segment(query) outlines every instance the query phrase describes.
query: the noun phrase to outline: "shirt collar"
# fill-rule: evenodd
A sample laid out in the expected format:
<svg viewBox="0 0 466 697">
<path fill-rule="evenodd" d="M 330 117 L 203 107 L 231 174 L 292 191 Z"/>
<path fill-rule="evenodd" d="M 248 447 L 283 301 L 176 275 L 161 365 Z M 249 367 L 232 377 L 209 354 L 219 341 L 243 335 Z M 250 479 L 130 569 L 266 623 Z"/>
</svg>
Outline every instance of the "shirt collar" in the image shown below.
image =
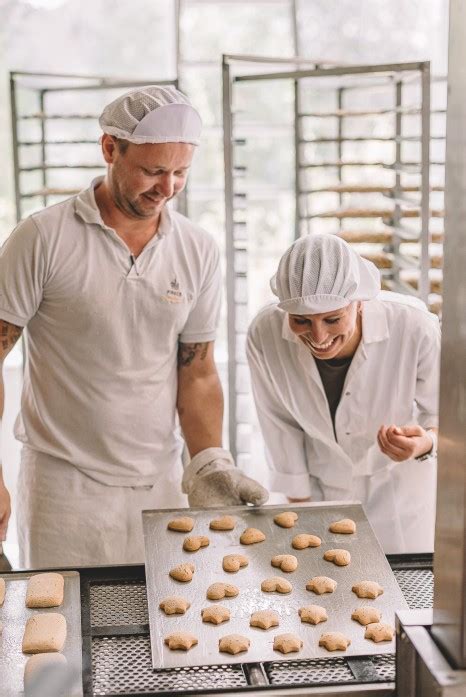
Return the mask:
<svg viewBox="0 0 466 697">
<path fill-rule="evenodd" d="M 108 229 L 101 217 L 100 211 L 96 203 L 95 196 L 95 188 L 103 181 L 104 177 L 100 176 L 93 179 L 89 187 L 78 194 L 75 200 L 75 212 L 86 224 L 96 224 L 105 229 Z M 166 205 L 162 210 L 156 237 L 158 241 L 171 230 L 173 222 L 170 210 Z"/>
<path fill-rule="evenodd" d="M 362 321 L 362 342 L 366 344 L 378 342 L 386 340 L 389 336 L 389 328 L 383 303 L 376 299 L 363 302 Z M 282 339 L 302 345 L 297 336 L 290 330 L 288 319 L 288 313 L 284 312 L 282 327 Z"/>
</svg>

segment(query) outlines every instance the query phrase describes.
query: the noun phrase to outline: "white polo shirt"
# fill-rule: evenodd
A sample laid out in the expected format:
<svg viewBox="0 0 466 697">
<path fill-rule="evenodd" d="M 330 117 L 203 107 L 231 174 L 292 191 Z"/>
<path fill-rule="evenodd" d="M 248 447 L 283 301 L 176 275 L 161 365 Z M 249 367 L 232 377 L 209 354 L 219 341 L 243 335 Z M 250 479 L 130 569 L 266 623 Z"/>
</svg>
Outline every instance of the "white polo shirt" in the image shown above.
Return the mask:
<svg viewBox="0 0 466 697">
<path fill-rule="evenodd" d="M 210 235 L 178 213 L 164 209 L 158 232 L 132 264 L 128 247 L 114 231 L 103 223 L 93 195 L 98 179 L 77 196 L 40 211 L 19 224 L 0 251 L 0 318 L 21 327 L 26 327 L 27 355 L 21 410 L 15 428 L 15 437 L 33 449 L 66 460 L 94 479 L 115 486 L 138 486 L 156 483 L 158 474 L 179 465 L 181 448 L 176 410 L 178 343 L 208 342 L 215 339 L 221 303 L 221 276 L 218 248 Z"/>
</svg>

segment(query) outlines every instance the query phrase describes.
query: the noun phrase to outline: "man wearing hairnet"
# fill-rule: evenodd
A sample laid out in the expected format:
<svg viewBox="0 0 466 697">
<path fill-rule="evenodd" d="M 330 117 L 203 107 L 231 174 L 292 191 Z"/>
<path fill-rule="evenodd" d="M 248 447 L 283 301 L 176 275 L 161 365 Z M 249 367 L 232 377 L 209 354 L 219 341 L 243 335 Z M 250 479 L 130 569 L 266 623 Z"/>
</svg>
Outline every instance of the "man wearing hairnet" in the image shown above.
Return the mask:
<svg viewBox="0 0 466 697">
<path fill-rule="evenodd" d="M 128 92 L 105 107 L 99 121 L 103 131 L 101 147 L 108 173 L 78 195 L 22 220 L 3 247 L 0 256 L 0 307 L 1 361 L 26 328 L 27 357 L 21 411 L 14 432 L 23 445 L 18 487 L 18 525 L 21 565 L 27 567 L 142 562 L 143 552 L 141 509 L 186 506 L 186 496 L 181 493 L 181 428 L 191 460 L 183 474 L 183 490 L 192 506 L 265 502 L 268 492 L 235 468 L 231 455 L 221 447 L 223 399 L 212 352 L 220 309 L 221 280 L 218 249 L 209 234 L 166 205 L 183 190 L 201 131 L 201 117 L 184 95 L 172 87 L 148 86 Z M 9 496 L 0 478 L 0 540 L 4 538 L 9 515 Z M 3 412 L 3 386 L 0 407 Z"/>
<path fill-rule="evenodd" d="M 261 309 L 249 328 L 247 349 L 256 407 L 265 443 L 272 490 L 284 492 L 291 501 L 360 500 L 386 553 L 431 552 L 433 548 L 435 507 L 440 335 L 438 318 L 426 310 L 424 303 L 414 298 L 380 290 L 379 272 L 373 264 L 359 256 L 349 245 L 334 235 L 308 235 L 295 242 L 284 254 L 270 285 L 279 302 Z"/>
</svg>

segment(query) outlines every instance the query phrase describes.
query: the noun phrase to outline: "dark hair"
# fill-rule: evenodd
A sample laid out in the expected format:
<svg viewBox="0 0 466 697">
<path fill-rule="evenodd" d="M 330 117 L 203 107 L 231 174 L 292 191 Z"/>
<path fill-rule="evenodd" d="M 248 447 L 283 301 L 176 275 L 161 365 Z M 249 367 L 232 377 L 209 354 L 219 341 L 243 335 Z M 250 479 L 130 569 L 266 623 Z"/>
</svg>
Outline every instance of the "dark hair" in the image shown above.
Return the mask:
<svg viewBox="0 0 466 697">
<path fill-rule="evenodd" d="M 129 141 L 124 139 L 119 138 L 115 138 L 116 143 L 119 151 L 121 154 L 125 154 L 129 146 Z"/>
</svg>

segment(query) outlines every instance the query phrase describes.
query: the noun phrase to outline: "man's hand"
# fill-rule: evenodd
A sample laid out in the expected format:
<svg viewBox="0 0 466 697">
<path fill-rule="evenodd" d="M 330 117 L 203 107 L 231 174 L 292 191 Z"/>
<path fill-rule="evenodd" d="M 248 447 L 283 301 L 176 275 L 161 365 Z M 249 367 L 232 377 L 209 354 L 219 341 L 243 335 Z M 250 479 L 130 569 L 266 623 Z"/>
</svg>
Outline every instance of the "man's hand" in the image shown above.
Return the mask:
<svg viewBox="0 0 466 697">
<path fill-rule="evenodd" d="M 8 524 L 11 513 L 10 496 L 8 491 L 3 483 L 3 481 L 1 478 L 1 470 L 0 472 L 0 542 L 5 541 L 7 532 Z"/>
<path fill-rule="evenodd" d="M 432 438 L 427 431 L 418 425 L 400 427 L 392 425 L 388 427 L 381 426 L 377 435 L 377 439 L 380 450 L 394 461 L 399 462 L 418 457 L 428 453 L 432 450 L 434 444 Z"/>
<path fill-rule="evenodd" d="M 268 492 L 261 484 L 243 474 L 234 464 L 231 454 L 221 448 L 209 448 L 198 453 L 184 471 L 182 486 L 184 493 L 187 493 L 190 506 L 197 507 L 207 507 L 252 504 L 259 507 L 268 500 Z"/>
</svg>

